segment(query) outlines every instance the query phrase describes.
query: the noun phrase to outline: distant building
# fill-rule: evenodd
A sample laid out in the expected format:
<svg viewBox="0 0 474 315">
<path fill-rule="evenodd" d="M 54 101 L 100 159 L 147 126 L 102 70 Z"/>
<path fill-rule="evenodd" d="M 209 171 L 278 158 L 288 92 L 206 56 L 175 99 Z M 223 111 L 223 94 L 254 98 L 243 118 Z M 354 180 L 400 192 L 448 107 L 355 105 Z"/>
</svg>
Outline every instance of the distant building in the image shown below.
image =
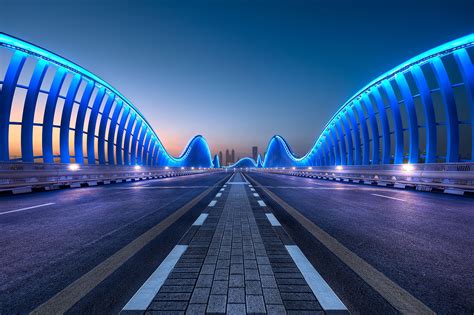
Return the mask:
<svg viewBox="0 0 474 315">
<path fill-rule="evenodd" d="M 257 161 L 258 157 L 258 148 L 257 146 L 253 146 L 252 149 L 252 156 L 255 161 Z"/>
<path fill-rule="evenodd" d="M 219 155 L 218 153 L 219 159 L 219 163 L 222 165 L 226 165 L 223 163 L 225 163 L 223 159 L 223 155 L 222 151 L 219 151 Z"/>
<path fill-rule="evenodd" d="M 232 164 L 235 163 L 235 151 L 233 148 L 231 151 L 231 162 Z"/>
<path fill-rule="evenodd" d="M 226 149 L 226 156 L 225 165 L 229 165 L 231 162 L 230 154 L 229 153 L 229 149 Z"/>
</svg>

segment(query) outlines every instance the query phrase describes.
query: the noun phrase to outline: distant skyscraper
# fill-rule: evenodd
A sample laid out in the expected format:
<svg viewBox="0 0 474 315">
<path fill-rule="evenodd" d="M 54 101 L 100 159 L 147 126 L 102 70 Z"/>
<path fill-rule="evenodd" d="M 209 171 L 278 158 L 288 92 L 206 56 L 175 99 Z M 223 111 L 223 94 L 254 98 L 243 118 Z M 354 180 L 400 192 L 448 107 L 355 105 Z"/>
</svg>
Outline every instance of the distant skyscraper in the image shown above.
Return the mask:
<svg viewBox="0 0 474 315">
<path fill-rule="evenodd" d="M 258 155 L 258 148 L 257 146 L 253 146 L 252 149 L 252 156 L 255 161 L 257 161 Z"/>
<path fill-rule="evenodd" d="M 219 151 L 219 161 L 220 165 L 226 165 L 223 163 L 225 163 L 223 159 L 223 155 L 222 151 Z"/>
<path fill-rule="evenodd" d="M 235 163 L 235 151 L 233 148 L 231 151 L 231 163 Z"/>
</svg>

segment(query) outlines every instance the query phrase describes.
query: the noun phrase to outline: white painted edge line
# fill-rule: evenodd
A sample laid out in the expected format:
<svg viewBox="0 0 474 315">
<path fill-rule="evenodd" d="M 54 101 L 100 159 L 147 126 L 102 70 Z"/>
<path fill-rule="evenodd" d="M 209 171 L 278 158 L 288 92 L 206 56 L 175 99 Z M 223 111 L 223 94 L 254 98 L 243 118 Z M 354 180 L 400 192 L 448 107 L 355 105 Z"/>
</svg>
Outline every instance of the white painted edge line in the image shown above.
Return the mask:
<svg viewBox="0 0 474 315">
<path fill-rule="evenodd" d="M 47 203 L 43 204 L 27 207 L 19 209 L 12 210 L 3 212 L 0 212 L 0 215 L 3 215 L 11 213 L 19 212 L 28 210 L 38 208 L 47 206 L 55 204 L 56 203 Z"/>
<path fill-rule="evenodd" d="M 216 198 L 218 198 L 222 196 L 222 193 L 217 193 L 216 196 Z"/>
<path fill-rule="evenodd" d="M 202 213 L 195 221 L 192 225 L 195 226 L 199 226 L 203 225 L 204 221 L 207 219 L 208 215 L 207 213 Z"/>
<path fill-rule="evenodd" d="M 406 201 L 406 200 L 394 197 L 383 195 L 380 194 L 376 194 L 372 193 L 371 195 L 380 197 L 385 198 L 386 198 L 394 200 L 402 201 Z"/>
<path fill-rule="evenodd" d="M 253 196 L 258 198 L 259 197 L 258 193 L 253 193 Z"/>
<path fill-rule="evenodd" d="M 266 205 L 263 200 L 258 200 L 258 204 L 262 207 L 265 207 Z"/>
<path fill-rule="evenodd" d="M 267 218 L 272 226 L 281 226 L 280 222 L 277 219 L 272 213 L 266 213 L 264 214 L 268 217 Z"/>
<path fill-rule="evenodd" d="M 209 204 L 208 206 L 210 207 L 214 207 L 216 205 L 217 201 L 218 200 L 212 200 Z"/>
<path fill-rule="evenodd" d="M 167 278 L 169 274 L 176 264 L 182 255 L 186 250 L 188 246 L 186 245 L 176 245 L 173 249 L 159 266 L 128 302 L 122 310 L 141 310 L 145 311 L 148 307 L 152 301 Z"/>
<path fill-rule="evenodd" d="M 316 297 L 324 310 L 347 310 L 346 306 L 342 302 L 326 282 L 308 260 L 297 245 L 284 245 L 292 258 Z"/>
<path fill-rule="evenodd" d="M 253 188 L 250 189 L 251 191 L 255 191 L 255 189 Z"/>
</svg>

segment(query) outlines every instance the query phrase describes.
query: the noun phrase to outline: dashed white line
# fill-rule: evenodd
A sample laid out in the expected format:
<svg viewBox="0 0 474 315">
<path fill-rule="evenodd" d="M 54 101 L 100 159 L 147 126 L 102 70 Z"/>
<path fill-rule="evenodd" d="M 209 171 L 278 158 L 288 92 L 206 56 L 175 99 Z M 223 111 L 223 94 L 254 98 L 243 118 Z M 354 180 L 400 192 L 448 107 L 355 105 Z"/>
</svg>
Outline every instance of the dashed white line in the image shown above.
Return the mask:
<svg viewBox="0 0 474 315">
<path fill-rule="evenodd" d="M 0 215 L 4 215 L 6 214 L 19 212 L 28 210 L 38 208 L 47 206 L 55 204 L 56 203 L 44 203 L 46 204 L 42 204 L 28 207 L 12 210 L 3 212 L 0 212 Z"/>
<path fill-rule="evenodd" d="M 123 308 L 124 311 L 142 311 L 146 310 L 159 290 L 178 261 L 187 248 L 187 245 L 176 245 L 166 258 L 141 287 Z"/>
<path fill-rule="evenodd" d="M 216 196 L 216 198 L 218 198 L 222 196 L 222 193 L 217 193 Z"/>
<path fill-rule="evenodd" d="M 214 207 L 216 205 L 217 201 L 218 200 L 212 200 L 209 204 L 208 206 L 210 207 Z"/>
<path fill-rule="evenodd" d="M 297 245 L 284 245 L 308 284 L 324 310 L 347 310 L 346 306 L 342 302 L 326 282 L 308 260 Z"/>
<path fill-rule="evenodd" d="M 255 189 L 253 188 L 250 189 L 251 191 L 255 191 Z"/>
<path fill-rule="evenodd" d="M 221 187 L 220 191 L 224 191 L 226 189 L 222 188 Z"/>
<path fill-rule="evenodd" d="M 253 196 L 258 198 L 259 197 L 258 193 L 253 193 Z"/>
<path fill-rule="evenodd" d="M 406 200 L 394 197 L 384 195 L 376 194 L 372 193 L 371 195 L 380 197 L 394 200 L 402 201 L 406 201 Z"/>
<path fill-rule="evenodd" d="M 281 226 L 280 222 L 277 219 L 272 213 L 266 213 L 267 218 L 272 226 Z"/>
<path fill-rule="evenodd" d="M 204 221 L 207 219 L 208 215 L 207 213 L 202 213 L 195 221 L 192 225 L 195 226 L 199 226 L 203 225 Z"/>
<path fill-rule="evenodd" d="M 264 201 L 262 200 L 258 200 L 258 203 L 261 207 L 265 207 L 266 205 Z"/>
</svg>

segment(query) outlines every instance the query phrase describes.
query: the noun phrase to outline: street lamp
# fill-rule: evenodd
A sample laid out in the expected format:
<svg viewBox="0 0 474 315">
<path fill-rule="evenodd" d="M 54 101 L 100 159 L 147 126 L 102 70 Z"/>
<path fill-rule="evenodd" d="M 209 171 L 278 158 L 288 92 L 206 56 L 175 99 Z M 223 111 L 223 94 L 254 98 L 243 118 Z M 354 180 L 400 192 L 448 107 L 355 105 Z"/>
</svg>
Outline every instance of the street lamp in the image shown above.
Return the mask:
<svg viewBox="0 0 474 315">
<path fill-rule="evenodd" d="M 78 169 L 80 168 L 79 164 L 71 164 L 68 166 L 69 170 L 74 171 L 80 170 Z"/>
<path fill-rule="evenodd" d="M 136 170 L 140 170 L 141 168 L 141 166 L 139 165 L 135 165 L 134 168 Z"/>
</svg>

